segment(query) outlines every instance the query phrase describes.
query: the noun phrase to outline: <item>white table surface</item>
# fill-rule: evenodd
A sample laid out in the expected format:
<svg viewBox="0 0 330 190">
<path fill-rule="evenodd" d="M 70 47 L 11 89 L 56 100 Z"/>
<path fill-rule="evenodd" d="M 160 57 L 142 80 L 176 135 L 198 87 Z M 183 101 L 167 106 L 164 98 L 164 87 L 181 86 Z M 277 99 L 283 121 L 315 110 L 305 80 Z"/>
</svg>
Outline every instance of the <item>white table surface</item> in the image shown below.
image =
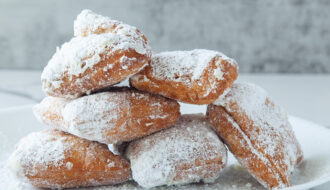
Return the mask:
<svg viewBox="0 0 330 190">
<path fill-rule="evenodd" d="M 298 75 L 288 74 L 284 75 L 272 74 L 240 74 L 239 81 L 243 81 L 255 83 L 265 88 L 273 99 L 285 108 L 286 108 L 289 114 L 303 118 L 325 126 L 330 127 L 330 75 Z M 41 89 L 41 84 L 40 79 L 41 71 L 12 71 L 0 70 L 0 109 L 29 104 L 35 104 L 42 100 L 44 95 Z M 321 190 L 330 189 L 330 183 L 329 183 L 313 189 Z"/>
</svg>

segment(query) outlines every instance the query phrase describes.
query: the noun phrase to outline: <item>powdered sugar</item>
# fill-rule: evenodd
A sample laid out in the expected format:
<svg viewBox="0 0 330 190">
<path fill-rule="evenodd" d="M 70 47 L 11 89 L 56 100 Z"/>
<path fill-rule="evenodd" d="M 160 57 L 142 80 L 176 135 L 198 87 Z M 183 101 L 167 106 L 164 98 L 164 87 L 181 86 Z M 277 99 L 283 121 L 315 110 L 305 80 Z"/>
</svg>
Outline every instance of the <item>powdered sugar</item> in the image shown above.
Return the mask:
<svg viewBox="0 0 330 190">
<path fill-rule="evenodd" d="M 134 39 L 132 44 L 135 46 L 135 50 L 140 54 L 146 54 L 146 53 L 150 54 L 151 52 L 149 45 L 145 43 L 145 40 L 143 35 L 136 27 L 128 25 L 119 21 L 112 19 L 108 17 L 96 14 L 90 10 L 83 10 L 77 17 L 77 18 L 74 22 L 74 36 L 85 36 L 93 34 L 107 33 L 111 32 L 111 33 L 123 35 Z M 145 44 L 144 46 L 139 45 L 141 44 Z"/>
<path fill-rule="evenodd" d="M 112 91 L 106 92 L 101 92 L 86 96 L 81 97 L 74 100 L 65 100 L 61 98 L 47 97 L 39 104 L 35 106 L 34 111 L 35 115 L 43 123 L 56 129 L 61 130 L 92 141 L 96 141 L 107 144 L 115 143 L 119 143 L 132 140 L 149 134 L 168 127 L 175 122 L 179 115 L 179 105 L 175 101 L 166 99 L 160 96 L 156 96 L 146 93 L 127 88 L 112 88 Z M 144 106 L 140 107 L 142 103 Z"/>
<path fill-rule="evenodd" d="M 49 126 L 52 126 L 58 129 L 65 125 L 63 119 L 62 114 L 62 110 L 69 101 L 65 99 L 59 98 L 57 98 L 49 96 L 50 97 L 45 97 L 41 102 L 33 107 L 33 111 L 35 116 L 40 122 L 44 123 Z M 49 118 L 52 118 L 52 121 L 49 120 Z"/>
<path fill-rule="evenodd" d="M 272 169 L 272 165 L 271 163 L 262 153 L 255 149 L 255 148 L 248 136 L 244 133 L 235 121 L 228 115 L 225 116 L 232 125 L 234 127 L 239 131 L 239 134 L 243 136 L 243 138 L 240 143 L 243 145 L 247 146 L 248 149 L 253 153 L 255 157 L 253 158 L 254 160 L 259 159 L 267 166 L 272 173 L 276 173 L 277 172 Z M 249 167 L 247 163 L 248 162 L 249 162 L 251 158 L 244 157 L 236 157 L 236 158 L 243 166 L 243 167 L 247 168 Z M 279 187 L 284 188 L 285 186 L 282 181 L 279 175 L 277 175 L 279 174 L 275 175 L 276 179 L 282 183 Z M 268 184 L 263 181 L 258 181 L 265 186 L 268 186 L 266 185 Z M 258 178 L 253 172 L 250 172 L 251 175 Z"/>
<path fill-rule="evenodd" d="M 110 93 L 99 93 L 91 96 L 79 98 L 67 104 L 64 108 L 62 114 L 65 122 L 68 126 L 67 131 L 75 135 L 91 140 L 101 142 L 105 142 L 106 137 L 107 133 L 104 131 L 113 129 L 116 125 L 118 116 L 121 112 L 121 108 L 129 106 L 126 100 L 125 94 L 120 94 L 114 95 Z"/>
<path fill-rule="evenodd" d="M 236 120 L 236 116 L 241 114 L 241 119 L 246 114 L 247 118 L 253 122 L 248 125 L 257 126 L 242 129 L 243 133 L 247 135 L 249 140 L 254 142 L 253 149 L 259 150 L 259 152 L 264 156 L 265 162 L 270 161 L 272 165 L 276 168 L 277 172 L 280 171 L 284 174 L 284 177 L 290 176 L 290 174 L 294 169 L 298 158 L 302 156 L 299 150 L 300 149 L 293 132 L 286 113 L 283 109 L 272 102 L 268 97 L 267 93 L 261 88 L 253 84 L 245 83 L 235 83 L 227 94 L 219 97 L 214 103 L 216 105 L 222 106 L 234 117 L 236 122 L 243 122 Z M 280 186 L 284 187 L 284 184 L 280 184 Z M 259 153 L 255 153 L 256 155 L 260 155 Z M 240 126 L 243 123 L 239 123 Z"/>
<path fill-rule="evenodd" d="M 178 51 L 164 52 L 157 54 L 152 57 L 149 65 L 143 70 L 130 78 L 130 84 L 134 87 L 140 90 L 162 95 L 166 97 L 187 103 L 196 104 L 211 104 L 224 91 L 231 86 L 236 79 L 238 74 L 238 67 L 236 61 L 219 52 L 202 49 L 197 49 L 189 51 Z"/>
<path fill-rule="evenodd" d="M 8 159 L 9 167 L 19 180 L 25 183 L 30 183 L 38 187 L 59 188 L 85 186 L 95 186 L 105 184 L 114 184 L 123 182 L 129 179 L 131 175 L 128 162 L 120 157 L 111 154 L 104 145 L 95 142 L 91 142 L 63 132 L 55 130 L 46 130 L 32 133 L 21 139 L 16 149 Z"/>
<path fill-rule="evenodd" d="M 214 74 L 217 79 L 220 80 L 223 78 L 223 74 L 224 74 L 219 66 L 218 68 L 214 69 Z"/>
<path fill-rule="evenodd" d="M 71 170 L 73 166 L 73 163 L 71 162 L 67 162 L 66 164 L 66 168 L 69 170 Z"/>
<path fill-rule="evenodd" d="M 213 104 L 225 107 L 229 111 L 231 111 L 231 107 L 230 109 L 229 104 L 231 102 L 237 102 L 237 103 L 245 112 L 245 109 L 247 113 L 251 118 L 255 114 L 259 114 L 261 108 L 265 103 L 267 96 L 267 94 L 264 89 L 261 88 L 253 84 L 247 83 L 235 83 L 230 89 L 216 100 Z"/>
<path fill-rule="evenodd" d="M 115 155 L 120 155 L 121 153 L 119 149 L 119 145 L 117 144 L 108 144 L 108 149 Z"/>
<path fill-rule="evenodd" d="M 305 158 L 302 164 L 298 166 L 293 173 L 292 178 L 292 189 L 309 189 L 325 182 L 330 179 L 330 155 L 329 151 L 325 151 L 324 147 L 330 147 L 330 130 L 324 127 L 302 119 L 294 117 L 290 117 L 290 122 L 303 149 Z M 4 112 L 0 113 L 0 119 L 5 127 L 1 128 L 0 133 L 0 189 L 38 190 L 39 189 L 22 183 L 12 176 L 10 171 L 6 166 L 8 155 L 14 150 L 11 144 L 15 143 L 16 139 L 21 137 L 25 133 L 17 133 L 17 131 L 25 131 L 28 126 L 30 130 L 39 130 L 38 123 L 31 114 L 31 107 L 26 107 L 17 111 Z M 228 167 L 223 170 L 216 182 L 212 184 L 196 183 L 179 186 L 161 186 L 154 189 L 169 190 L 211 190 L 215 189 L 220 190 L 265 190 L 265 188 L 261 185 L 245 170 L 237 166 L 238 164 L 230 152 L 228 155 Z M 131 189 L 142 190 L 143 188 L 139 186 L 134 182 L 130 181 L 114 186 L 106 186 L 87 188 L 78 188 L 86 190 L 126 190 Z M 182 104 L 184 113 L 191 112 L 191 107 Z M 11 118 L 23 120 L 24 124 L 11 121 L 5 118 Z M 200 106 L 202 112 L 205 106 Z M 311 138 L 311 134 L 316 137 L 318 138 Z M 321 187 L 326 188 L 326 185 Z"/>
<path fill-rule="evenodd" d="M 120 23 L 117 21 L 111 20 L 110 18 L 95 14 L 90 10 L 85 9 L 78 15 L 76 20 L 74 22 L 74 35 L 77 36 L 81 36 L 86 35 L 85 32 L 88 34 L 89 34 L 99 29 L 106 29 L 110 26 L 114 25 L 114 23 Z"/>
<path fill-rule="evenodd" d="M 63 165 L 64 154 L 66 150 L 70 145 L 65 142 L 65 137 L 56 137 L 56 138 L 52 135 L 52 131 L 44 131 L 42 132 L 38 132 L 32 133 L 22 139 L 18 144 L 16 149 L 10 157 L 8 165 L 12 171 L 16 174 L 18 178 L 22 179 L 23 181 L 27 181 L 25 176 L 28 175 L 32 176 L 36 175 L 38 171 L 35 170 L 36 167 L 42 170 L 46 170 L 50 164 L 57 167 Z"/>
<path fill-rule="evenodd" d="M 141 186 L 148 188 L 155 186 L 163 185 L 182 184 L 201 181 L 210 182 L 214 181 L 219 175 L 222 168 L 226 164 L 227 156 L 226 150 L 224 146 L 215 134 L 209 127 L 208 124 L 202 115 L 183 115 L 173 127 L 155 134 L 136 141 L 130 144 L 127 151 L 127 155 L 131 162 L 132 171 L 134 180 L 138 182 Z M 207 160 L 217 159 L 221 158 L 222 165 L 218 164 L 220 163 L 207 165 Z M 179 169 L 185 165 L 191 165 L 191 167 L 184 169 Z M 202 163 L 199 165 L 195 165 L 197 160 Z"/>
<path fill-rule="evenodd" d="M 78 78 L 75 82 L 77 86 L 89 78 L 86 75 L 84 79 L 80 79 L 80 75 L 84 74 L 87 69 L 92 68 L 103 60 L 106 60 L 120 52 L 133 50 L 139 54 L 143 55 L 147 58 L 151 58 L 151 49 L 145 37 L 139 30 L 134 27 L 94 13 L 88 10 L 84 10 L 77 18 L 75 22 L 75 33 L 76 37 L 72 38 L 69 42 L 63 44 L 56 52 L 48 63 L 43 72 L 41 78 L 43 82 L 43 89 L 46 93 L 55 91 L 62 87 L 64 76 L 66 82 L 71 81 L 74 76 Z M 130 58 L 126 57 L 118 57 L 122 61 L 127 61 L 121 68 L 125 70 L 128 69 L 132 64 L 137 62 L 135 57 Z M 83 93 L 67 94 L 70 98 L 74 98 L 84 93 L 88 92 L 92 89 L 82 89 Z M 117 62 L 113 62 L 108 64 L 102 69 L 105 71 L 112 68 Z M 140 70 L 147 64 L 141 65 Z M 138 68 L 131 75 L 139 71 Z M 102 31 L 95 32 L 98 28 Z M 109 86 L 106 81 L 104 85 Z M 102 87 L 103 83 L 99 85 Z"/>
<path fill-rule="evenodd" d="M 155 78 L 159 78 L 165 80 L 170 80 L 187 84 L 191 84 L 194 81 L 199 79 L 207 67 L 208 67 L 211 60 L 218 56 L 220 56 L 222 60 L 226 60 L 233 64 L 237 64 L 234 60 L 219 52 L 208 50 L 200 49 L 196 49 L 191 51 L 180 51 L 164 52 L 154 55 L 150 64 L 152 68 L 152 74 Z M 221 80 L 223 74 L 219 66 L 220 71 L 215 69 L 214 74 L 218 80 Z"/>
<path fill-rule="evenodd" d="M 133 39 L 122 35 L 109 33 L 105 34 L 95 35 L 93 34 L 86 37 L 74 37 L 71 41 L 64 44 L 56 52 L 45 68 L 41 76 L 41 79 L 47 81 L 52 84 L 54 88 L 59 88 L 60 86 L 63 75 L 65 73 L 69 76 L 78 76 L 86 71 L 86 69 L 91 68 L 102 60 L 101 54 L 110 54 L 118 50 L 122 51 L 130 49 L 140 49 L 136 43 Z M 48 87 L 45 84 L 44 87 Z"/>
</svg>

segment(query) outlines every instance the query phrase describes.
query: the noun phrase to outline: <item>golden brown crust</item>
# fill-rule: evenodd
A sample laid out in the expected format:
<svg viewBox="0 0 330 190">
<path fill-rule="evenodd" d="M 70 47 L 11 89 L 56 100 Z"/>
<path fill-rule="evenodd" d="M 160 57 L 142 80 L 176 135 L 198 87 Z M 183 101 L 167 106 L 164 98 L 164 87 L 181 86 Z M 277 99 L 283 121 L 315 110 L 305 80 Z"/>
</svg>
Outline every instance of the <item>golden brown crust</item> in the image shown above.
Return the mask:
<svg viewBox="0 0 330 190">
<path fill-rule="evenodd" d="M 290 186 L 290 175 L 294 168 L 303 160 L 303 154 L 299 144 L 292 130 L 287 118 L 286 113 L 273 103 L 264 93 L 260 88 L 249 84 L 235 84 L 229 93 L 218 99 L 215 103 L 222 105 L 209 104 L 207 110 L 207 117 L 211 124 L 225 143 L 243 166 L 248 169 L 255 178 L 266 187 L 271 189 L 276 188 L 281 188 Z"/>
<path fill-rule="evenodd" d="M 18 146 L 14 156 L 10 157 L 13 159 L 17 159 L 21 165 L 22 169 L 18 171 L 23 173 L 30 183 L 37 187 L 50 188 L 64 188 L 101 185 L 116 184 L 129 180 L 131 177 L 130 163 L 122 158 L 111 153 L 105 145 L 79 138 L 70 134 L 54 130 L 38 132 L 48 137 L 47 141 L 38 142 L 36 139 L 36 144 L 28 145 L 31 146 L 39 147 L 38 155 L 34 158 L 34 157 L 25 158 L 26 155 L 30 156 L 33 155 L 32 149 L 23 149 L 22 147 Z M 44 143 L 47 145 L 52 143 L 56 146 L 60 143 L 63 150 L 54 150 L 57 151 L 64 151 L 58 155 L 61 158 L 56 158 L 56 163 L 53 161 L 45 161 L 49 156 L 47 150 L 43 152 L 39 150 L 44 145 L 39 143 Z M 30 142 L 25 142 L 23 138 L 22 143 L 32 143 Z M 23 159 L 29 159 L 27 161 Z"/>
<path fill-rule="evenodd" d="M 218 55 L 208 63 L 205 69 L 199 79 L 195 80 L 191 80 L 191 74 L 176 77 L 185 78 L 191 82 L 188 84 L 178 81 L 161 78 L 158 76 L 153 75 L 153 68 L 151 64 L 147 66 L 139 73 L 130 78 L 130 84 L 134 87 L 143 91 L 147 91 L 156 94 L 160 94 L 166 97 L 177 100 L 183 102 L 193 104 L 209 104 L 215 101 L 219 95 L 221 95 L 225 90 L 231 86 L 236 79 L 238 75 L 238 68 L 236 62 L 234 64 L 230 61 L 234 60 L 223 59 Z M 220 62 L 221 71 L 223 74 L 222 78 L 218 78 L 214 73 L 219 66 L 216 64 Z"/>
<path fill-rule="evenodd" d="M 82 97 L 75 100 L 69 101 L 65 104 L 62 104 L 62 99 L 51 97 L 46 98 L 34 108 L 35 115 L 45 124 L 58 129 L 71 133 L 83 138 L 109 144 L 118 143 L 133 140 L 150 134 L 169 127 L 176 122 L 180 115 L 180 106 L 176 101 L 165 98 L 161 96 L 151 94 L 128 88 L 112 88 L 110 91 L 98 93 Z M 61 111 L 57 111 L 52 108 L 61 107 Z M 57 119 L 63 119 L 59 122 Z"/>
</svg>

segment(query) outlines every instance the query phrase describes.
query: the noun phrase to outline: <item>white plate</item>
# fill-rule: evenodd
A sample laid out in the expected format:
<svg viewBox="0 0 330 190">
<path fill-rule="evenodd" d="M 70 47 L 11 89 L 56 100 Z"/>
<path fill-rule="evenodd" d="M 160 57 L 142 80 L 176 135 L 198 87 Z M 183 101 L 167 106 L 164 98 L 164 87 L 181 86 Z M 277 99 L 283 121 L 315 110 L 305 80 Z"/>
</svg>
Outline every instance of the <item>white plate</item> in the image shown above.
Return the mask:
<svg viewBox="0 0 330 190">
<path fill-rule="evenodd" d="M 324 183 L 330 181 L 330 130 L 326 128 L 304 120 L 294 117 L 290 117 L 290 121 L 304 152 L 305 160 L 294 173 L 292 177 L 293 186 L 285 190 L 295 190 L 306 189 L 314 187 Z M 48 128 L 38 122 L 33 115 L 30 104 L 30 106 L 19 107 L 0 111 L 0 189 L 36 189 L 19 183 L 10 173 L 5 166 L 5 162 L 18 140 L 30 132 Z M 229 154 L 229 164 L 215 184 L 195 184 L 177 187 L 179 186 L 162 187 L 159 189 L 246 189 L 263 189 L 244 169 L 240 168 L 233 156 Z M 205 106 L 194 106 L 182 104 L 182 113 L 205 112 Z M 130 182 L 122 185 L 96 188 L 99 189 L 125 189 L 138 188 L 136 183 Z"/>
</svg>

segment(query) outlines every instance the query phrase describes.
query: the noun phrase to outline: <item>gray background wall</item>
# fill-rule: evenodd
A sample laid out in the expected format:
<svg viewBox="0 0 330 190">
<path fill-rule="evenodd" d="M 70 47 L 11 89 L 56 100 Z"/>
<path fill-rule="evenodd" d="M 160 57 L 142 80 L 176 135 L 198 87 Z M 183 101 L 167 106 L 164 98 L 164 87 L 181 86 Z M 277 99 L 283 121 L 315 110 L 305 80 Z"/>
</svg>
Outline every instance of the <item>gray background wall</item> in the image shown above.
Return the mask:
<svg viewBox="0 0 330 190">
<path fill-rule="evenodd" d="M 240 66 L 240 72 L 328 73 L 330 72 L 330 0 L 324 0 L 186 0 L 72 0 L 0 0 L 0 69 L 42 69 L 55 51 L 55 48 L 71 38 L 73 34 L 73 22 L 77 15 L 82 9 L 87 8 L 96 12 L 139 27 L 149 39 L 154 52 L 169 50 L 175 50 L 199 48 L 207 48 L 221 51 L 237 60 Z"/>
</svg>

